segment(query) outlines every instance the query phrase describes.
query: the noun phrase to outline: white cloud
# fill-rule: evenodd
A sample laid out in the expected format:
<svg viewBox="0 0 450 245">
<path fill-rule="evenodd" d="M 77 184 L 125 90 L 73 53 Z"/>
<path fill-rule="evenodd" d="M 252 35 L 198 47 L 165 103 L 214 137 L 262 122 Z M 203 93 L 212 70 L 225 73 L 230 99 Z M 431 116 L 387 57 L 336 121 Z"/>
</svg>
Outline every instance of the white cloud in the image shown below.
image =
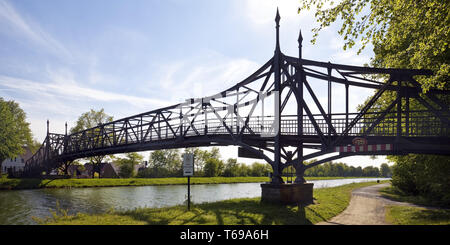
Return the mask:
<svg viewBox="0 0 450 245">
<path fill-rule="evenodd" d="M 158 68 L 160 75 L 152 83 L 152 87 L 146 89 L 151 90 L 157 90 L 164 94 L 169 95 L 165 98 L 175 102 L 180 102 L 190 98 L 198 98 L 213 95 L 227 89 L 248 77 L 262 65 L 247 59 L 241 58 L 230 58 L 216 52 L 209 52 L 198 57 L 185 60 L 181 60 L 168 64 L 162 66 Z"/>
<path fill-rule="evenodd" d="M 0 82 L 1 86 L 13 89 L 18 92 L 23 92 L 27 95 L 39 96 L 48 98 L 51 97 L 56 97 L 62 99 L 59 103 L 65 104 L 64 100 L 78 100 L 103 101 L 124 102 L 136 107 L 142 108 L 168 106 L 167 102 L 160 100 L 133 96 L 111 92 L 104 91 L 86 87 L 80 85 L 68 75 L 61 74 L 56 72 L 50 74 L 51 82 L 46 83 L 11 77 L 0 75 Z"/>
<path fill-rule="evenodd" d="M 298 9 L 302 4 L 300 0 L 244 0 L 246 1 L 239 0 L 237 4 L 244 7 L 245 14 L 253 24 L 260 25 L 266 25 L 270 22 L 274 22 L 275 17 L 277 8 L 279 9 L 281 20 L 285 23 L 295 22 L 299 20 L 306 22 L 313 23 L 315 19 L 314 15 L 316 10 L 315 6 L 308 10 L 303 9 L 299 15 Z M 332 7 L 331 2 L 324 3 L 324 8 Z M 341 1 L 337 0 L 333 2 L 336 3 L 335 4 Z"/>
<path fill-rule="evenodd" d="M 331 62 L 335 62 L 343 64 L 362 66 L 370 61 L 369 53 L 371 56 L 371 45 L 367 46 L 365 50 L 358 55 L 357 53 L 358 49 L 362 46 L 362 42 L 357 42 L 357 44 L 353 47 L 351 49 L 343 50 L 343 47 L 345 43 L 341 36 L 335 36 L 330 39 L 329 45 L 330 49 L 335 51 L 330 58 Z"/>
<path fill-rule="evenodd" d="M 63 58 L 71 59 L 72 57 L 71 53 L 59 42 L 46 32 L 35 22 L 29 19 L 25 18 L 18 13 L 11 4 L 4 0 L 0 0 L 0 27 L 1 25 L 0 31 L 4 31 L 4 34 L 9 35 L 18 36 L 26 39 L 40 46 L 40 47 L 44 47 L 46 51 Z"/>
<path fill-rule="evenodd" d="M 300 17 L 298 14 L 298 8 L 300 4 L 298 0 L 286 0 L 282 1 L 268 0 L 247 0 L 244 4 L 246 10 L 248 14 L 249 19 L 255 24 L 266 24 L 270 22 L 274 22 L 277 7 L 278 8 L 282 19 L 287 20 Z"/>
<path fill-rule="evenodd" d="M 355 50 L 345 50 L 347 51 L 342 51 L 335 53 L 331 55 L 330 60 L 333 63 L 337 61 L 339 63 L 349 65 L 363 66 L 365 64 L 370 62 L 370 58 L 367 56 L 361 54 L 359 55 L 358 56 Z"/>
</svg>

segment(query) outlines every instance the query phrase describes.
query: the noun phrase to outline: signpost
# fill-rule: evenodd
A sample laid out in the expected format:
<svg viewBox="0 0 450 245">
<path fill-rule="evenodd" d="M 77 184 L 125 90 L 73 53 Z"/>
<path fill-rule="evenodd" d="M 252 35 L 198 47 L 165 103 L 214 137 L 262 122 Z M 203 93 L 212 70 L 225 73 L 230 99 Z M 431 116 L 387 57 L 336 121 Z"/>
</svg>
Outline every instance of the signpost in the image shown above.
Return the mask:
<svg viewBox="0 0 450 245">
<path fill-rule="evenodd" d="M 188 210 L 190 210 L 190 177 L 193 176 L 194 172 L 194 157 L 193 153 L 187 153 L 183 155 L 183 176 L 187 176 L 188 180 Z"/>
<path fill-rule="evenodd" d="M 367 139 L 360 137 L 356 137 L 352 140 L 352 144 L 356 146 L 360 146 L 367 145 L 368 143 Z"/>
</svg>

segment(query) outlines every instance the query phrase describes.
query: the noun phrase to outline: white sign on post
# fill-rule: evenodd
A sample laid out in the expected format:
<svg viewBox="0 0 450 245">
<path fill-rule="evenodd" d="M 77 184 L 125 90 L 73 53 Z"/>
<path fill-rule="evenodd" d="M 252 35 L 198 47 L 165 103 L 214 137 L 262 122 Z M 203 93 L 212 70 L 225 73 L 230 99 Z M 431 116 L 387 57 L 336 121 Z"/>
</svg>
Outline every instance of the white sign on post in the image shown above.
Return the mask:
<svg viewBox="0 0 450 245">
<path fill-rule="evenodd" d="M 193 176 L 194 172 L 194 155 L 191 153 L 187 153 L 183 155 L 183 176 Z"/>
</svg>

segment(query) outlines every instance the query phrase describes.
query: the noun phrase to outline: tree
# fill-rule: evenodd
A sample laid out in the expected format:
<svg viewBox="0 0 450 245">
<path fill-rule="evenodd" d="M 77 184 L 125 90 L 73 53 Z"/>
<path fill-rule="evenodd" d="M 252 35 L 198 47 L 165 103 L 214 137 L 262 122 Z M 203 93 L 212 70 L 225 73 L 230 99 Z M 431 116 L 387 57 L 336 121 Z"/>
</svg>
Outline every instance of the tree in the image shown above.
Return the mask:
<svg viewBox="0 0 450 245">
<path fill-rule="evenodd" d="M 359 166 L 357 167 L 349 166 L 344 163 L 338 163 L 328 162 L 311 168 L 310 168 L 305 171 L 305 176 L 324 177 L 346 177 L 350 176 L 357 177 L 365 176 L 369 177 L 376 177 L 380 176 L 380 169 L 376 167 L 370 166 L 363 168 Z M 306 164 L 312 163 L 316 161 L 315 158 Z M 387 168 L 390 172 L 390 167 L 386 164 Z M 382 166 L 383 168 L 383 163 Z"/>
<path fill-rule="evenodd" d="M 380 175 L 379 169 L 376 167 L 370 166 L 368 166 L 364 168 L 363 167 L 362 172 L 363 176 L 368 177 L 379 177 Z"/>
<path fill-rule="evenodd" d="M 420 195 L 439 205 L 450 206 L 450 158 L 441 156 L 430 155 L 408 154 L 410 155 L 398 156 L 389 156 L 388 158 L 396 162 L 393 167 L 392 183 L 395 188 L 405 193 L 415 195 Z"/>
<path fill-rule="evenodd" d="M 37 152 L 37 149 L 38 151 L 41 146 L 43 144 L 35 139 L 33 139 L 28 146 L 30 150 L 33 154 Z"/>
<path fill-rule="evenodd" d="M 96 111 L 92 109 L 88 112 L 82 114 L 77 120 L 75 127 L 71 128 L 70 131 L 71 134 L 79 132 L 87 129 L 96 127 L 102 124 L 108 123 L 113 121 L 113 117 L 106 114 L 103 109 Z M 93 165 L 94 169 L 92 173 L 92 177 L 94 177 L 95 172 L 100 173 L 99 167 L 103 160 L 107 157 L 111 157 L 112 156 L 98 155 L 100 156 L 95 156 L 87 158 L 89 162 Z"/>
<path fill-rule="evenodd" d="M 201 176 L 205 165 L 207 160 L 211 158 L 220 159 L 220 153 L 219 148 L 215 147 L 212 147 L 211 151 L 206 150 L 202 150 L 199 148 L 187 148 L 185 149 L 185 153 L 190 153 L 194 154 L 195 170 L 195 175 Z"/>
<path fill-rule="evenodd" d="M 156 150 L 151 153 L 149 159 L 149 169 L 151 169 L 150 176 L 148 177 L 167 177 L 171 175 L 173 176 L 177 176 L 181 175 L 182 167 L 182 162 L 180 152 L 178 149 L 165 149 L 163 150 Z"/>
<path fill-rule="evenodd" d="M 224 165 L 224 169 L 223 174 L 224 177 L 234 177 L 238 176 L 238 171 L 239 165 L 238 167 L 237 159 L 235 158 L 229 158 Z"/>
<path fill-rule="evenodd" d="M 252 176 L 259 177 L 268 176 L 268 173 L 272 171 L 271 168 L 272 167 L 268 164 L 255 162 L 250 166 L 250 175 Z"/>
<path fill-rule="evenodd" d="M 391 169 L 387 163 L 384 163 L 380 165 L 380 173 L 382 177 L 390 177 L 392 176 L 392 172 Z"/>
<path fill-rule="evenodd" d="M 325 6 L 332 0 L 309 0 L 303 2 L 298 11 L 316 7 L 316 18 L 320 26 L 313 29 L 314 35 L 313 44 L 317 38 L 320 31 L 340 18 L 342 24 L 339 32 L 346 42 L 343 48 L 350 48 L 360 41 L 362 45 L 358 53 L 371 41 L 375 55 L 371 61 L 371 66 L 385 68 L 403 68 L 430 69 L 434 72 L 434 76 L 414 77 L 422 85 L 424 94 L 431 88 L 449 89 L 450 57 L 449 45 L 450 35 L 450 1 L 431 0 L 425 1 L 358 0 L 345 0 L 334 6 L 330 7 Z M 406 156 L 388 156 L 388 159 L 394 162 L 393 171 L 393 186 L 405 192 L 429 196 L 439 196 L 443 198 L 450 196 L 446 178 L 440 178 L 443 169 L 448 169 L 449 156 L 420 155 L 410 154 Z M 386 91 L 374 106 L 382 110 L 396 98 Z M 411 103 L 410 110 L 420 110 L 425 108 L 416 103 Z M 427 184 L 420 186 L 431 178 L 434 187 Z M 443 188 L 439 195 L 435 188 Z M 444 103 L 450 104 L 448 97 L 440 99 L 448 100 Z M 428 175 L 423 175 L 425 169 Z M 430 188 L 436 191 L 430 192 Z"/>
<path fill-rule="evenodd" d="M 204 175 L 208 177 L 216 177 L 221 175 L 223 171 L 224 167 L 224 163 L 220 159 L 214 158 L 209 158 L 208 160 L 207 158 L 204 168 Z"/>
<path fill-rule="evenodd" d="M 345 39 L 344 49 L 351 48 L 358 42 L 362 44 L 358 52 L 359 53 L 370 41 L 374 47 L 375 56 L 372 60 L 372 65 L 376 67 L 431 69 L 435 72 L 435 76 L 422 78 L 418 80 L 424 87 L 425 91 L 432 87 L 439 88 L 448 88 L 448 78 L 450 70 L 449 60 L 450 20 L 449 10 L 450 2 L 438 0 L 420 1 L 364 0 L 344 0 L 336 4 L 331 4 L 334 0 L 303 0 L 298 12 L 315 6 L 316 10 L 315 16 L 320 26 L 313 28 L 314 37 L 311 43 L 315 43 L 320 31 L 340 19 L 341 27 L 338 33 Z"/>
<path fill-rule="evenodd" d="M 126 157 L 118 159 L 117 162 L 119 165 L 119 176 L 123 178 L 130 178 L 134 176 L 136 174 L 134 170 L 135 165 L 137 165 L 141 163 L 143 159 L 143 156 L 135 152 L 130 152 L 132 153 L 126 153 Z"/>
<path fill-rule="evenodd" d="M 242 164 L 238 164 L 238 176 L 246 177 L 251 175 L 251 169 L 248 165 L 241 163 Z"/>
<path fill-rule="evenodd" d="M 29 128 L 29 124 L 26 120 L 26 115 L 24 111 L 20 108 L 19 104 L 13 101 L 6 101 L 0 97 L 0 174 L 2 167 L 2 163 L 5 159 L 15 157 L 18 155 L 23 153 L 23 146 L 32 146 L 32 134 Z"/>
</svg>

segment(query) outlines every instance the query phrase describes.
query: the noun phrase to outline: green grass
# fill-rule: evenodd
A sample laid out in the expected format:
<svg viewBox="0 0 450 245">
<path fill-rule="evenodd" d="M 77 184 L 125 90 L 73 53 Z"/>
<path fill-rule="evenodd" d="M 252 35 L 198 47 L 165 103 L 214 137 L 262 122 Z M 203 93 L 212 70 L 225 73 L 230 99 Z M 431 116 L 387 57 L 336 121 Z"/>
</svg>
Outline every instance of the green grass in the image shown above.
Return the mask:
<svg viewBox="0 0 450 245">
<path fill-rule="evenodd" d="M 323 188 L 314 190 L 314 204 L 305 207 L 301 207 L 294 205 L 288 206 L 284 206 L 265 203 L 261 203 L 259 198 L 245 198 L 222 201 L 212 203 L 192 204 L 190 212 L 185 205 L 163 208 L 140 208 L 122 212 L 112 211 L 101 214 L 84 214 L 68 215 L 66 210 L 62 210 L 45 220 L 38 220 L 41 224 L 62 225 L 123 225 L 127 224 L 138 225 L 253 225 L 282 225 L 313 224 L 322 221 L 328 220 L 340 213 L 348 206 L 353 189 L 376 184 L 376 182 L 367 182 L 363 183 L 356 183 L 330 188 Z"/>
<path fill-rule="evenodd" d="M 386 211 L 386 219 L 389 223 L 397 225 L 450 225 L 450 209 L 430 209 L 417 207 L 401 206 L 387 206 Z"/>
<path fill-rule="evenodd" d="M 0 190 L 30 189 L 43 188 L 70 188 L 93 187 L 131 186 L 165 185 L 176 185 L 187 184 L 187 177 L 175 177 L 173 178 L 129 178 L 123 179 L 119 178 L 83 179 L 53 179 L 55 180 L 47 179 L 18 179 L 0 178 Z M 269 182 L 269 177 L 191 177 L 191 184 L 211 184 L 234 183 Z M 306 180 L 334 179 L 345 178 L 343 177 L 307 177 Z"/>
<path fill-rule="evenodd" d="M 414 195 L 410 195 L 403 192 L 394 187 L 390 186 L 384 188 L 380 190 L 381 195 L 389 199 L 401 202 L 406 202 L 418 205 L 427 206 L 445 207 L 448 208 L 448 206 L 446 206 L 438 200 L 431 200 L 426 198 L 422 196 Z"/>
<path fill-rule="evenodd" d="M 124 179 L 118 178 L 84 179 L 57 179 L 53 180 L 47 179 L 5 179 L 7 178 L 0 179 L 0 189 L 24 189 L 47 188 L 69 188 L 92 187 L 130 186 L 164 185 L 170 185 L 187 184 L 187 177 L 181 177 L 179 178 L 128 178 Z M 266 177 L 252 177 L 220 178 L 221 177 L 213 178 L 208 178 L 194 177 L 190 179 L 192 184 L 203 184 L 226 183 L 257 182 L 263 182 L 269 179 Z"/>
<path fill-rule="evenodd" d="M 386 221 L 392 224 L 399 225 L 450 225 L 450 209 L 430 208 L 403 206 L 394 205 L 396 206 L 386 206 Z M 439 207 L 440 203 L 421 196 L 408 195 L 391 186 L 380 190 L 381 195 L 392 200 L 426 206 L 434 206 Z"/>
</svg>

